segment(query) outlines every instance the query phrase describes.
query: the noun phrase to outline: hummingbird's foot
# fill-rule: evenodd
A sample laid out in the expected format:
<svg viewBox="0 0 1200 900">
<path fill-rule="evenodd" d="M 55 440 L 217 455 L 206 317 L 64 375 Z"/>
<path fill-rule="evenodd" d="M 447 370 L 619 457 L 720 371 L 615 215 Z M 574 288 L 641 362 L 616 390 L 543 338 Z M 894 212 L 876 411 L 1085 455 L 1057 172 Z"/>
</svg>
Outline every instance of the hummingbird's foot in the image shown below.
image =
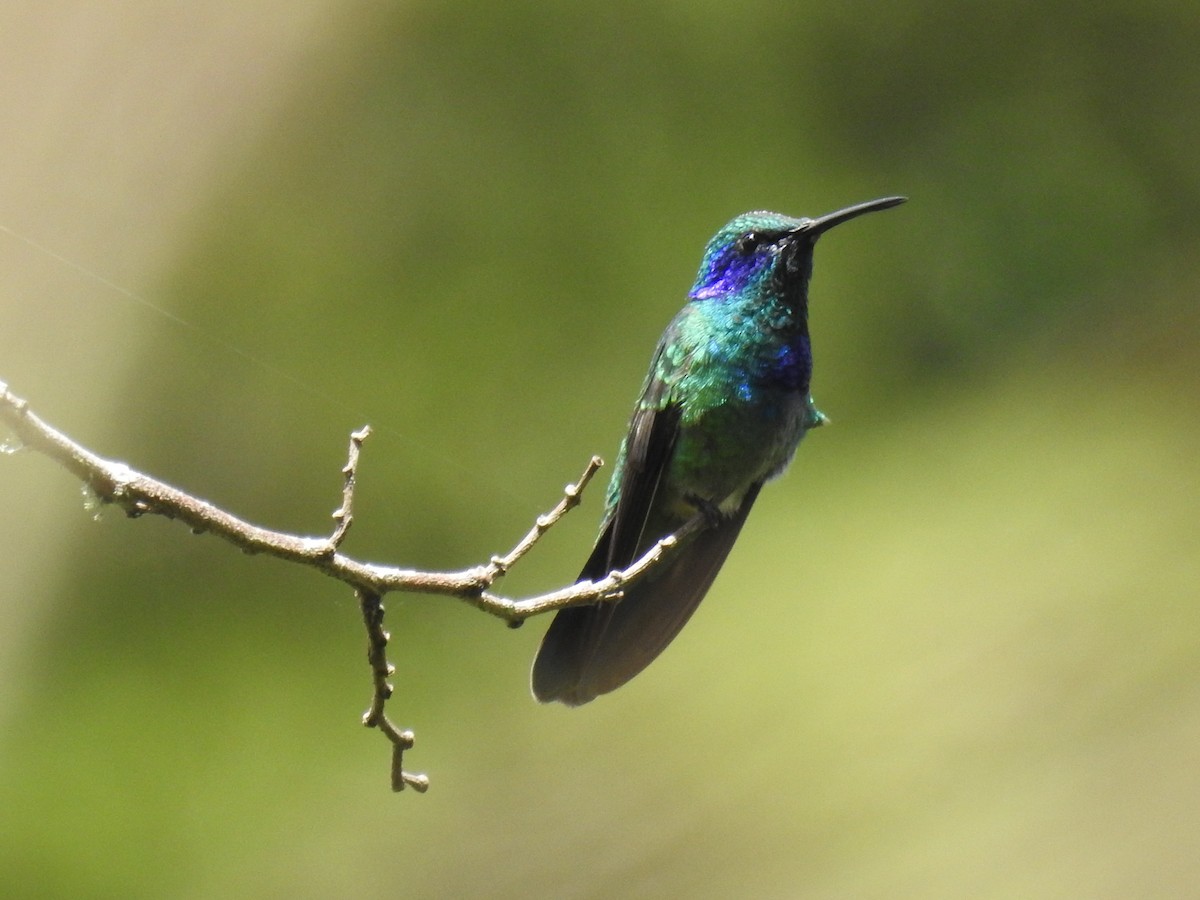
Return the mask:
<svg viewBox="0 0 1200 900">
<path fill-rule="evenodd" d="M 698 513 L 704 517 L 706 528 L 714 528 L 721 524 L 726 517 L 721 511 L 719 505 L 710 499 L 688 494 L 685 499 L 696 508 Z"/>
</svg>

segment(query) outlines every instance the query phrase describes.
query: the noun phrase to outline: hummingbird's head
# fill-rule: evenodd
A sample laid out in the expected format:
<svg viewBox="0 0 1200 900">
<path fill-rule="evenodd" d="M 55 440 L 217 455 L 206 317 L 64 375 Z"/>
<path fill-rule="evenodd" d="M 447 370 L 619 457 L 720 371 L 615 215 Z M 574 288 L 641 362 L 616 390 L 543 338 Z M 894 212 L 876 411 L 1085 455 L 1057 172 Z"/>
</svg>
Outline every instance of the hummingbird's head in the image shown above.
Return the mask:
<svg viewBox="0 0 1200 900">
<path fill-rule="evenodd" d="M 811 275 L 813 249 L 819 236 L 834 226 L 864 213 L 889 208 L 905 201 L 904 197 L 888 197 L 862 203 L 813 219 L 791 217 L 768 211 L 754 211 L 737 216 L 723 227 L 708 243 L 696 281 L 689 293 L 689 298 L 698 300 L 731 298 L 764 292 L 778 294 L 798 290 L 803 292 Z"/>
</svg>

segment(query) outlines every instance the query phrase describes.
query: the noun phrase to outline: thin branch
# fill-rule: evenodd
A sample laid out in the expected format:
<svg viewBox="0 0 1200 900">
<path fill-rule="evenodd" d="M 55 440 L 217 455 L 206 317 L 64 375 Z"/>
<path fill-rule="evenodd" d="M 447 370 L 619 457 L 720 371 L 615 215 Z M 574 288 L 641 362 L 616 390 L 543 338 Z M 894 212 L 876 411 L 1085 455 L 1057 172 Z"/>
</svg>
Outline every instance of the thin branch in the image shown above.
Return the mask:
<svg viewBox="0 0 1200 900">
<path fill-rule="evenodd" d="M 582 493 L 595 474 L 603 465 L 603 460 L 597 456 L 593 456 L 577 482 L 566 487 L 561 501 L 549 512 L 537 518 L 533 527 L 511 551 L 503 557 L 493 556 L 487 568 L 495 572 L 495 577 L 503 576 L 518 561 L 529 552 L 541 537 L 569 511 L 579 505 Z"/>
<path fill-rule="evenodd" d="M 663 538 L 630 566 L 596 581 L 585 581 L 519 601 L 496 594 L 491 589 L 567 512 L 579 505 L 581 494 L 603 463 L 593 456 L 576 483 L 567 485 L 557 506 L 537 519 L 529 532 L 504 556 L 495 556 L 485 565 L 457 572 L 428 572 L 358 561 L 339 550 L 353 521 L 353 505 L 360 451 L 370 427 L 352 433 L 344 474 L 342 505 L 332 514 L 336 525 L 330 537 L 307 537 L 258 527 L 208 502 L 123 464 L 97 455 L 47 424 L 0 380 L 0 421 L 7 425 L 21 445 L 51 458 L 79 478 L 101 501 L 119 506 L 131 517 L 153 514 L 182 521 L 195 533 L 211 532 L 249 553 L 260 553 L 311 567 L 351 587 L 358 598 L 368 636 L 368 659 L 374 682 L 373 701 L 363 721 L 381 731 L 393 745 L 393 789 L 411 787 L 422 792 L 429 786 L 426 776 L 407 773 L 403 768 L 403 752 L 413 746 L 413 733 L 397 728 L 383 712 L 393 690 L 388 680 L 393 671 L 385 656 L 389 637 L 383 626 L 383 595 L 395 591 L 457 597 L 514 626 L 533 616 L 567 607 L 609 602 L 622 596 L 627 585 L 642 576 L 677 545 L 711 524 L 701 512 L 674 534 Z"/>
<path fill-rule="evenodd" d="M 356 483 L 357 467 L 362 445 L 371 432 L 369 425 L 356 432 L 352 431 L 347 463 L 343 468 L 344 482 L 342 505 L 332 513 L 336 528 L 330 538 L 330 543 L 335 549 L 340 546 L 353 522 L 353 500 Z"/>
<path fill-rule="evenodd" d="M 515 600 L 488 593 L 491 587 L 566 511 L 578 504 L 578 495 L 601 463 L 593 457 L 577 484 L 567 486 L 559 506 L 538 520 L 533 529 L 507 554 L 480 566 L 457 572 L 433 572 L 362 562 L 338 551 L 347 526 L 337 528 L 331 537 L 308 537 L 264 528 L 246 521 L 206 501 L 119 462 L 99 456 L 50 426 L 29 409 L 27 402 L 11 393 L 5 383 L 0 381 L 0 417 L 24 446 L 53 459 L 84 482 L 101 502 L 118 505 L 131 517 L 156 514 L 183 522 L 195 533 L 210 532 L 251 554 L 261 554 L 311 566 L 357 590 L 362 588 L 381 594 L 397 591 L 459 597 L 498 617 L 512 622 L 562 606 L 602 602 L 615 596 L 607 587 L 561 593 L 561 600 L 547 606 L 544 597 Z M 344 493 L 341 526 L 351 517 L 345 503 L 346 491 L 353 497 L 353 471 L 349 472 Z M 351 460 L 345 468 L 356 469 L 358 448 L 352 440 Z"/>
<path fill-rule="evenodd" d="M 411 731 L 398 729 L 385 714 L 385 705 L 392 695 L 393 687 L 388 680 L 395 670 L 386 660 L 386 647 L 391 635 L 383 628 L 384 612 L 381 595 L 360 589 L 357 593 L 368 637 L 368 662 L 372 670 L 374 690 L 371 706 L 363 717 L 363 724 L 380 730 L 393 745 L 392 770 L 392 790 L 399 791 L 409 786 L 422 793 L 428 789 L 429 781 L 427 775 L 407 773 L 403 767 L 403 753 L 414 745 L 415 739 Z"/>
</svg>

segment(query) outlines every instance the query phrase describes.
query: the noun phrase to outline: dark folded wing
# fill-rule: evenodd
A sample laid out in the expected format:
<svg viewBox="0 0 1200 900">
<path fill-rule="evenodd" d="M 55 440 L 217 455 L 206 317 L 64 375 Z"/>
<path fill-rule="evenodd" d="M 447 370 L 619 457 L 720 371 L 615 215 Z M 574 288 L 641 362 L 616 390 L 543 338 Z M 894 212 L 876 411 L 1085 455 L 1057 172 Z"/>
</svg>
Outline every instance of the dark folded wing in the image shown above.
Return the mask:
<svg viewBox="0 0 1200 900">
<path fill-rule="evenodd" d="M 533 693 L 542 702 L 557 700 L 573 706 L 585 703 L 624 684 L 651 663 L 679 633 L 709 589 L 735 541 L 762 485 L 752 485 L 735 513 L 714 527 L 704 530 L 677 551 L 662 566 L 634 584 L 618 602 L 560 610 L 547 633 L 533 668 Z"/>
<path fill-rule="evenodd" d="M 665 402 L 666 384 L 652 376 L 645 387 L 627 436 L 617 502 L 610 513 L 578 580 L 598 580 L 612 571 L 625 568 L 640 555 L 642 545 L 657 540 L 658 536 L 647 537 L 644 532 L 675 447 L 680 421 L 680 407 Z M 531 678 L 533 693 L 542 702 L 558 700 L 575 705 L 587 701 L 571 699 L 597 649 L 605 642 L 605 636 L 615 605 L 609 604 L 560 610 L 546 633 L 534 663 Z"/>
</svg>

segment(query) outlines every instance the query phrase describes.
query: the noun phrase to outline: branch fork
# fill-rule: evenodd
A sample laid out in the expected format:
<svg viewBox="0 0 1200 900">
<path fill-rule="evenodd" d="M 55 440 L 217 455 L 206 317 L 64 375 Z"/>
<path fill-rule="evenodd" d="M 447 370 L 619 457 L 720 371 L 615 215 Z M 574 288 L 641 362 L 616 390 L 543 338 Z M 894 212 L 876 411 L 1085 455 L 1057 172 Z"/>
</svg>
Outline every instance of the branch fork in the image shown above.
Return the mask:
<svg viewBox="0 0 1200 900">
<path fill-rule="evenodd" d="M 576 483 L 566 485 L 556 507 L 536 518 L 533 526 L 505 556 L 492 556 L 487 564 L 458 572 L 428 572 L 369 563 L 345 555 L 340 549 L 353 522 L 353 504 L 362 445 L 371 433 L 369 425 L 352 433 L 343 474 L 342 503 L 332 514 L 334 528 L 328 537 L 308 537 L 267 529 L 245 521 L 208 502 L 119 462 L 101 457 L 53 428 L 32 412 L 27 401 L 11 393 L 7 384 L 0 380 L 0 418 L 23 447 L 49 457 L 81 480 L 100 502 L 120 506 L 131 519 L 150 513 L 182 521 L 195 534 L 211 532 L 249 553 L 260 553 L 315 568 L 355 590 L 367 635 L 367 656 L 373 683 L 372 703 L 363 717 L 363 724 L 377 729 L 392 743 L 392 787 L 396 792 L 408 787 L 423 793 L 429 786 L 428 777 L 404 770 L 403 755 L 414 744 L 413 732 L 396 727 L 384 710 L 394 688 L 388 680 L 395 671 L 385 655 L 390 636 L 384 628 L 383 595 L 393 591 L 453 596 L 516 627 L 528 618 L 567 607 L 614 601 L 622 596 L 626 585 L 641 577 L 675 547 L 709 524 L 701 512 L 674 534 L 663 538 L 630 566 L 596 581 L 585 581 L 526 599 L 512 599 L 493 592 L 496 582 L 510 571 L 559 520 L 580 504 L 583 492 L 604 462 L 593 455 Z M 7 440 L 3 446 L 10 453 L 18 447 Z"/>
</svg>

